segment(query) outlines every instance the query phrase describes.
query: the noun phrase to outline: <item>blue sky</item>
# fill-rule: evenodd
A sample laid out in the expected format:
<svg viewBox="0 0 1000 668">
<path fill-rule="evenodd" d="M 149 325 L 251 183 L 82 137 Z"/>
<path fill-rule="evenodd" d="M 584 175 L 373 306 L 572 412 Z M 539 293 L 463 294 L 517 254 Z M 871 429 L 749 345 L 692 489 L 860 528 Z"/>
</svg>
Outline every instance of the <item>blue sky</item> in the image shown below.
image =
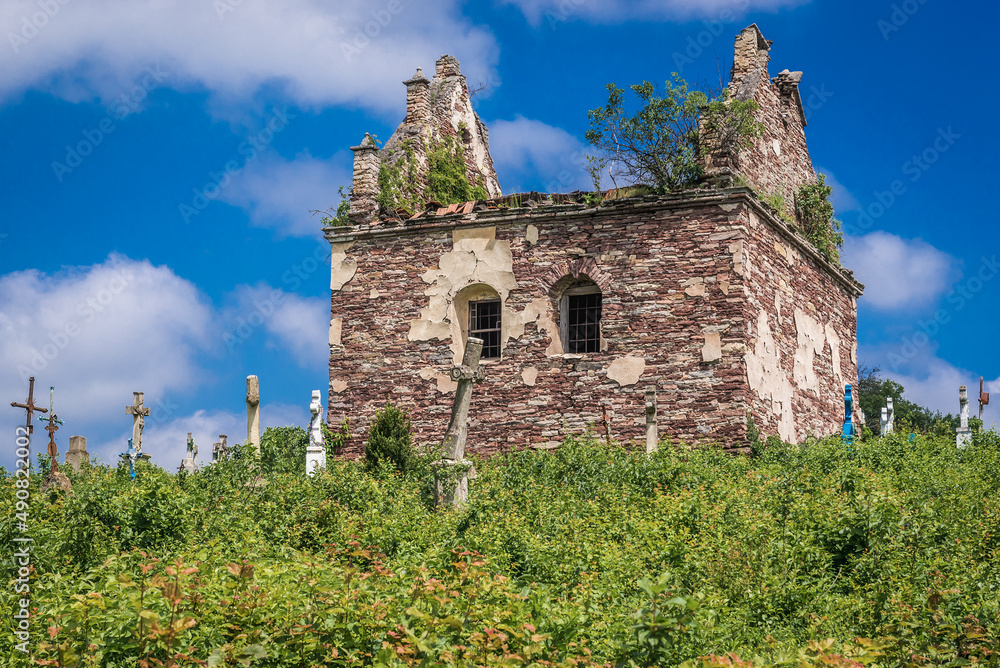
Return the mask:
<svg viewBox="0 0 1000 668">
<path fill-rule="evenodd" d="M 155 0 L 137 5 L 105 0 L 6 0 L 0 7 L 0 183 L 0 399 L 23 401 L 30 372 L 42 394 L 55 385 L 57 412 L 67 421 L 57 440 L 63 453 L 70 434 L 87 435 L 91 452 L 110 462 L 123 450 L 132 424 L 124 409 L 137 389 L 153 411 L 145 431 L 146 449 L 161 466 L 178 466 L 187 432 L 194 432 L 203 461 L 221 432 L 236 441 L 245 435 L 245 375 L 260 375 L 263 424 L 306 424 L 311 390 L 327 387 L 328 266 L 315 211 L 337 204 L 337 186 L 350 184 L 351 147 L 368 131 L 387 139 L 404 114 L 405 79 L 446 52 L 457 57 L 471 84 L 489 84 L 473 101 L 491 132 L 491 148 L 504 191 L 585 189 L 589 182 L 581 161 L 588 111 L 604 102 L 604 84 L 664 80 L 677 70 L 690 81 L 716 84 L 731 64 L 733 36 L 752 21 L 773 41 L 771 71 L 802 70 L 812 161 L 835 182 L 837 211 L 849 229 L 843 260 L 868 287 L 859 305 L 860 359 L 903 381 L 911 399 L 944 411 L 957 411 L 957 386 L 985 376 L 999 392 L 1000 230 L 986 214 L 984 192 L 997 180 L 996 59 L 992 30 L 1000 10 L 987 2 L 848 2 L 785 0 L 615 0 L 375 1 Z M 0 412 L 0 431 L 11 435 L 24 414 L 8 408 Z"/>
</svg>

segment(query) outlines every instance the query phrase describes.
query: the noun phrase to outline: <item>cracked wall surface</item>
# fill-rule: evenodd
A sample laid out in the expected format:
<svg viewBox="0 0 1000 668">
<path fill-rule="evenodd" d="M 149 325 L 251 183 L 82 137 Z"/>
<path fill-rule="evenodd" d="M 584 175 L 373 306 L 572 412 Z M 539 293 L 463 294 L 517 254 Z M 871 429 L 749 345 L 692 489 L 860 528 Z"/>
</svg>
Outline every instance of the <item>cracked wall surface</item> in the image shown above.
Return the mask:
<svg viewBox="0 0 1000 668">
<path fill-rule="evenodd" d="M 342 287 L 332 293 L 332 319 L 339 318 L 339 346 L 331 345 L 329 422 L 337 424 L 347 416 L 357 437 L 347 455 L 358 454 L 369 419 L 388 397 L 411 412 L 417 443 L 433 447 L 448 425 L 455 385 L 448 372 L 461 359 L 468 320 L 468 299 L 499 298 L 502 305 L 502 356 L 482 363 L 487 379 L 474 387 L 470 427 L 470 452 L 491 453 L 514 447 L 551 447 L 569 434 L 594 429 L 608 412 L 613 439 L 645 443 L 645 390 L 657 391 L 660 434 L 692 443 L 712 443 L 743 448 L 748 410 L 764 431 L 794 441 L 834 425 L 839 383 L 854 374 L 853 300 L 837 301 L 844 291 L 748 205 L 745 194 L 735 192 L 731 201 L 673 206 L 625 204 L 561 215 L 558 206 L 494 213 L 490 225 L 471 214 L 425 228 L 354 236 L 354 247 L 337 247 L 335 272 Z M 560 290 L 589 278 L 599 285 L 604 298 L 599 353 L 565 354 L 560 335 Z"/>
</svg>

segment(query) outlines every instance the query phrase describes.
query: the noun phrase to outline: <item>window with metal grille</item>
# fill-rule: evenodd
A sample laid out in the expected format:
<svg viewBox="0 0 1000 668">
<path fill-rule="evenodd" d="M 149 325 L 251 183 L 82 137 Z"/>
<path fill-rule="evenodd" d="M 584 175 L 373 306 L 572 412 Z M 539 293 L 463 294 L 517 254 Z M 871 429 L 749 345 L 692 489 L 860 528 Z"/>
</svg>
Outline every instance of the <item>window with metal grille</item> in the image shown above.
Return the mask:
<svg viewBox="0 0 1000 668">
<path fill-rule="evenodd" d="M 498 359 L 501 355 L 501 301 L 498 299 L 469 302 L 469 336 L 479 338 L 484 341 L 481 359 Z"/>
<path fill-rule="evenodd" d="M 602 311 L 602 295 L 598 292 L 592 292 L 585 294 L 566 294 L 566 350 L 570 353 L 587 353 L 600 351 L 600 323 Z"/>
</svg>

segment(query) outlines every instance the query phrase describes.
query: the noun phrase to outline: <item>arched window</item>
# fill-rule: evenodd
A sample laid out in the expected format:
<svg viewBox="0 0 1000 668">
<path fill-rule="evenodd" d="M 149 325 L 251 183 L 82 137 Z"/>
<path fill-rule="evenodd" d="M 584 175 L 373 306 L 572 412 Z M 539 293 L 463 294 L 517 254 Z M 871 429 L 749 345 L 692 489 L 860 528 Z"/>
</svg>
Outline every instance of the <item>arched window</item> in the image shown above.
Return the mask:
<svg viewBox="0 0 1000 668">
<path fill-rule="evenodd" d="M 602 293 L 599 287 L 590 280 L 581 279 L 572 283 L 563 291 L 560 303 L 560 326 L 564 351 L 568 353 L 586 353 L 599 352 L 601 348 Z"/>
<path fill-rule="evenodd" d="M 496 290 L 486 284 L 476 284 L 465 288 L 459 292 L 454 303 L 457 318 L 462 327 L 463 340 L 470 336 L 482 339 L 484 342 L 481 359 L 497 359 L 501 358 L 502 340 L 502 301 Z"/>
</svg>

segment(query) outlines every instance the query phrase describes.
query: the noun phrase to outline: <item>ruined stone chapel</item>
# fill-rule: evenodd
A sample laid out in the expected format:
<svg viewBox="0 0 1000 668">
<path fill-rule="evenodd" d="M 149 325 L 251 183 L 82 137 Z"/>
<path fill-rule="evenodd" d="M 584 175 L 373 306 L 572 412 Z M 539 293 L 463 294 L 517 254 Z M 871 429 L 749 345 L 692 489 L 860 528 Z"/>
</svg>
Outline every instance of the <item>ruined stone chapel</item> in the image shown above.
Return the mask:
<svg viewBox="0 0 1000 668">
<path fill-rule="evenodd" d="M 732 95 L 755 100 L 764 131 L 751 148 L 736 155 L 711 153 L 701 156 L 706 175 L 701 188 L 663 195 L 607 199 L 598 206 L 572 194 L 526 193 L 502 196 L 490 154 L 487 128 L 476 115 L 457 59 L 443 55 L 431 80 L 419 70 L 406 83 L 406 118 L 381 150 L 368 136 L 354 150 L 350 225 L 324 228 L 332 247 L 329 420 L 332 427 L 348 417 L 354 443 L 347 455 L 359 454 L 370 417 L 389 399 L 410 411 L 417 444 L 439 443 L 447 426 L 456 384 L 448 373 L 460 361 L 467 336 L 481 337 L 486 380 L 475 385 L 469 428 L 469 451 L 487 453 L 510 448 L 552 447 L 568 434 L 592 428 L 625 443 L 644 439 L 646 390 L 657 392 L 659 435 L 687 442 L 744 448 L 749 416 L 762 432 L 793 442 L 838 431 L 843 418 L 844 386 L 857 380 L 856 302 L 863 288 L 849 271 L 823 257 L 788 220 L 795 212 L 780 216 L 756 193 L 778 193 L 790 204 L 800 186 L 817 181 L 804 136 L 806 121 L 799 93 L 800 71 L 768 76 L 771 44 L 754 24 L 738 34 L 729 88 Z M 418 196 L 433 176 L 431 166 L 441 146 L 458 147 L 474 197 L 448 206 Z M 382 190 L 418 188 L 410 208 L 389 209 Z"/>
</svg>

